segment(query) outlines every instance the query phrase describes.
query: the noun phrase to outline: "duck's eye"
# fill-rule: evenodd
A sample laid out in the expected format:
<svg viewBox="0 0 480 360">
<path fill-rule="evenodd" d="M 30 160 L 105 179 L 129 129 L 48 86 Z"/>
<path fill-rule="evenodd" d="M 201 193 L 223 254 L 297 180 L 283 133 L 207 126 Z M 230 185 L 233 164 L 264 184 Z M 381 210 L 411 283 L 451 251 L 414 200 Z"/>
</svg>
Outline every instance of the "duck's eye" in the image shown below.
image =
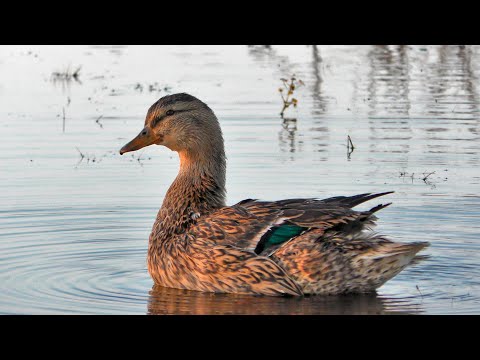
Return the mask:
<svg viewBox="0 0 480 360">
<path fill-rule="evenodd" d="M 174 114 L 174 110 L 168 110 L 166 113 L 167 116 L 173 115 Z"/>
</svg>

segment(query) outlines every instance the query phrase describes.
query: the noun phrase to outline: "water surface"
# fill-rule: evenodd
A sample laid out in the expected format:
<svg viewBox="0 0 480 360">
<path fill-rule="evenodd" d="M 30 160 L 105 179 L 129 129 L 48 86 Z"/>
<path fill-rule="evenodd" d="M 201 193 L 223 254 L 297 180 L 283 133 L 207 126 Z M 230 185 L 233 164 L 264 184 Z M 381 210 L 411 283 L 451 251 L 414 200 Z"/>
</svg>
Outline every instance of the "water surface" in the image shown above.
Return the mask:
<svg viewBox="0 0 480 360">
<path fill-rule="evenodd" d="M 0 51 L 0 293 L 0 314 L 423 314 L 480 313 L 479 220 L 480 136 L 478 81 L 480 48 L 473 46 L 35 46 L 1 46 Z M 379 289 L 377 294 L 333 297 L 277 298 L 209 294 L 154 287 L 146 269 L 146 251 L 149 232 L 167 189 L 178 171 L 178 157 L 166 148 L 152 147 L 120 157 L 117 150 L 141 130 L 148 107 L 162 95 L 186 91 L 206 102 L 216 113 L 223 129 L 228 160 L 227 185 L 229 205 L 248 197 L 271 200 L 292 197 L 322 197 L 395 190 L 387 199 L 394 204 L 381 211 L 377 230 L 398 241 L 430 241 L 432 246 L 423 252 L 431 258 L 405 270 Z M 297 119 L 285 122 L 279 117 L 281 102 L 277 89 L 281 84 L 280 78 L 294 73 L 306 83 L 296 91 L 299 107 L 286 110 L 285 116 Z M 51 73 L 82 65 L 78 81 L 52 80 Z M 347 157 L 347 135 L 351 136 L 356 149 Z"/>
</svg>

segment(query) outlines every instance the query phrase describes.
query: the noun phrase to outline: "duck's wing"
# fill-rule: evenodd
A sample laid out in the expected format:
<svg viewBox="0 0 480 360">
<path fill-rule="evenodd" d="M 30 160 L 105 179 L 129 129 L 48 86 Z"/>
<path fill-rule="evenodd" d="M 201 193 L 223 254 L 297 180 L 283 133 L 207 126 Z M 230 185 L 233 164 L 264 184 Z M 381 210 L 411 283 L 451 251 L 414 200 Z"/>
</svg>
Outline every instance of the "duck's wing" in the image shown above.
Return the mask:
<svg viewBox="0 0 480 360">
<path fill-rule="evenodd" d="M 280 210 L 270 207 L 264 207 L 255 211 L 249 208 L 243 207 L 240 203 L 232 206 L 221 208 L 206 216 L 200 216 L 197 220 L 195 226 L 191 227 L 190 232 L 194 232 L 196 237 L 203 237 L 208 238 L 217 244 L 229 245 L 244 249 L 253 251 L 263 234 L 267 232 L 277 221 L 280 215 Z"/>
<path fill-rule="evenodd" d="M 187 282 L 186 288 L 203 291 L 216 292 L 258 294 L 272 296 L 291 295 L 303 295 L 302 291 L 299 285 L 287 275 L 286 271 L 271 259 L 255 254 L 254 252 L 228 245 L 212 243 L 211 239 L 200 238 L 193 239 L 185 253 L 177 259 L 175 266 L 188 268 L 188 274 L 195 276 L 181 278 L 176 283 Z M 179 270 L 179 274 L 186 273 Z"/>
<path fill-rule="evenodd" d="M 422 256 L 416 256 L 417 252 L 428 246 L 429 242 L 420 242 L 404 243 L 394 242 L 380 235 L 371 233 L 356 233 L 347 238 L 342 232 L 330 231 L 324 233 L 313 230 L 293 239 L 283 244 L 277 249 L 270 253 L 270 258 L 280 265 L 287 271 L 288 275 L 300 285 L 305 294 L 333 294 L 347 292 L 372 292 L 412 263 L 419 260 Z"/>
<path fill-rule="evenodd" d="M 191 231 L 209 238 L 217 244 L 229 245 L 244 249 L 253 251 L 258 254 L 275 248 L 306 231 L 317 229 L 324 231 L 331 229 L 342 231 L 346 233 L 359 231 L 366 226 L 373 226 L 375 218 L 372 214 L 390 204 L 379 205 L 367 211 L 355 211 L 350 208 L 366 201 L 389 193 L 362 194 L 349 197 L 343 196 L 320 200 L 312 198 L 306 199 L 291 199 L 276 201 L 260 201 L 252 199 L 244 200 L 232 206 L 219 209 L 206 216 L 201 216 Z"/>
</svg>

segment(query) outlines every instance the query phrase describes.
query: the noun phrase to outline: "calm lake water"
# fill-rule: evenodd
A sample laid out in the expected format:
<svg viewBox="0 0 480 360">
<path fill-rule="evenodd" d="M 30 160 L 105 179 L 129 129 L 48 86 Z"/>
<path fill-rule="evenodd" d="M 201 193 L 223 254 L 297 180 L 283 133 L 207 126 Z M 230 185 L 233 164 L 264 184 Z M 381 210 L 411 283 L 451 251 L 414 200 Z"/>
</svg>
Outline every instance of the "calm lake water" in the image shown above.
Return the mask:
<svg viewBox="0 0 480 360">
<path fill-rule="evenodd" d="M 454 314 L 480 314 L 480 112 L 479 84 L 480 66 L 480 47 L 456 46 L 167 46 L 0 46 L 0 314 Z M 120 157 L 117 150 L 141 130 L 148 107 L 160 97 L 173 92 L 188 92 L 206 102 L 216 113 L 223 128 L 228 159 L 227 184 L 229 205 L 246 198 L 277 199 L 292 197 L 323 197 L 395 190 L 394 194 L 378 202 L 393 201 L 392 205 L 379 213 L 378 231 L 397 241 L 429 241 L 432 245 L 423 252 L 431 258 L 405 270 L 381 287 L 376 294 L 334 297 L 278 298 L 207 294 L 154 287 L 145 267 L 149 232 L 167 189 L 174 179 L 179 165 L 176 153 L 157 146 Z M 285 116 L 297 119 L 284 122 L 279 115 L 282 103 L 278 91 L 282 78 L 294 73 L 306 84 L 295 92 L 299 107 L 286 110 Z M 81 66 L 78 80 L 52 79 L 52 74 Z M 351 136 L 356 149 L 347 157 L 347 135 Z M 377 204 L 373 201 L 358 208 L 362 209 Z"/>
</svg>

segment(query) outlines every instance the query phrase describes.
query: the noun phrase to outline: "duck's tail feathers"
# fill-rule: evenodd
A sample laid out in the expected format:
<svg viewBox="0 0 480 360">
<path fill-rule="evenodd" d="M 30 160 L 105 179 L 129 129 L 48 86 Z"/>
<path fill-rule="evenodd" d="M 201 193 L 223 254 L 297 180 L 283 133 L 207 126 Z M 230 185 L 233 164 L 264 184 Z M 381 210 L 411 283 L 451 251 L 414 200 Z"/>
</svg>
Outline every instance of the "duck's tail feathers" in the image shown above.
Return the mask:
<svg viewBox="0 0 480 360">
<path fill-rule="evenodd" d="M 391 201 L 390 203 L 384 204 L 380 204 L 374 207 L 369 210 L 368 209 L 368 213 L 372 214 L 378 211 L 387 207 L 392 204 Z"/>
<path fill-rule="evenodd" d="M 399 243 L 398 243 L 396 242 L 391 242 L 370 252 L 365 252 L 367 253 L 361 255 L 363 259 L 378 260 L 390 258 L 404 258 L 410 262 L 413 258 L 417 252 L 430 245 L 430 243 L 426 242 Z"/>
<path fill-rule="evenodd" d="M 387 281 L 394 277 L 405 268 L 424 259 L 424 256 L 415 256 L 419 251 L 430 245 L 428 242 L 414 242 L 405 244 L 401 243 L 390 242 L 382 246 L 362 254 L 358 255 L 354 263 L 359 265 L 355 266 L 360 278 L 362 278 L 367 281 L 364 285 L 366 289 L 371 286 L 373 290 L 381 286 Z"/>
<path fill-rule="evenodd" d="M 335 202 L 348 207 L 352 208 L 360 204 L 375 198 L 389 194 L 394 193 L 394 191 L 387 191 L 389 192 L 375 193 L 365 193 L 347 197 L 343 196 L 334 197 L 323 200 L 328 203 Z"/>
</svg>

